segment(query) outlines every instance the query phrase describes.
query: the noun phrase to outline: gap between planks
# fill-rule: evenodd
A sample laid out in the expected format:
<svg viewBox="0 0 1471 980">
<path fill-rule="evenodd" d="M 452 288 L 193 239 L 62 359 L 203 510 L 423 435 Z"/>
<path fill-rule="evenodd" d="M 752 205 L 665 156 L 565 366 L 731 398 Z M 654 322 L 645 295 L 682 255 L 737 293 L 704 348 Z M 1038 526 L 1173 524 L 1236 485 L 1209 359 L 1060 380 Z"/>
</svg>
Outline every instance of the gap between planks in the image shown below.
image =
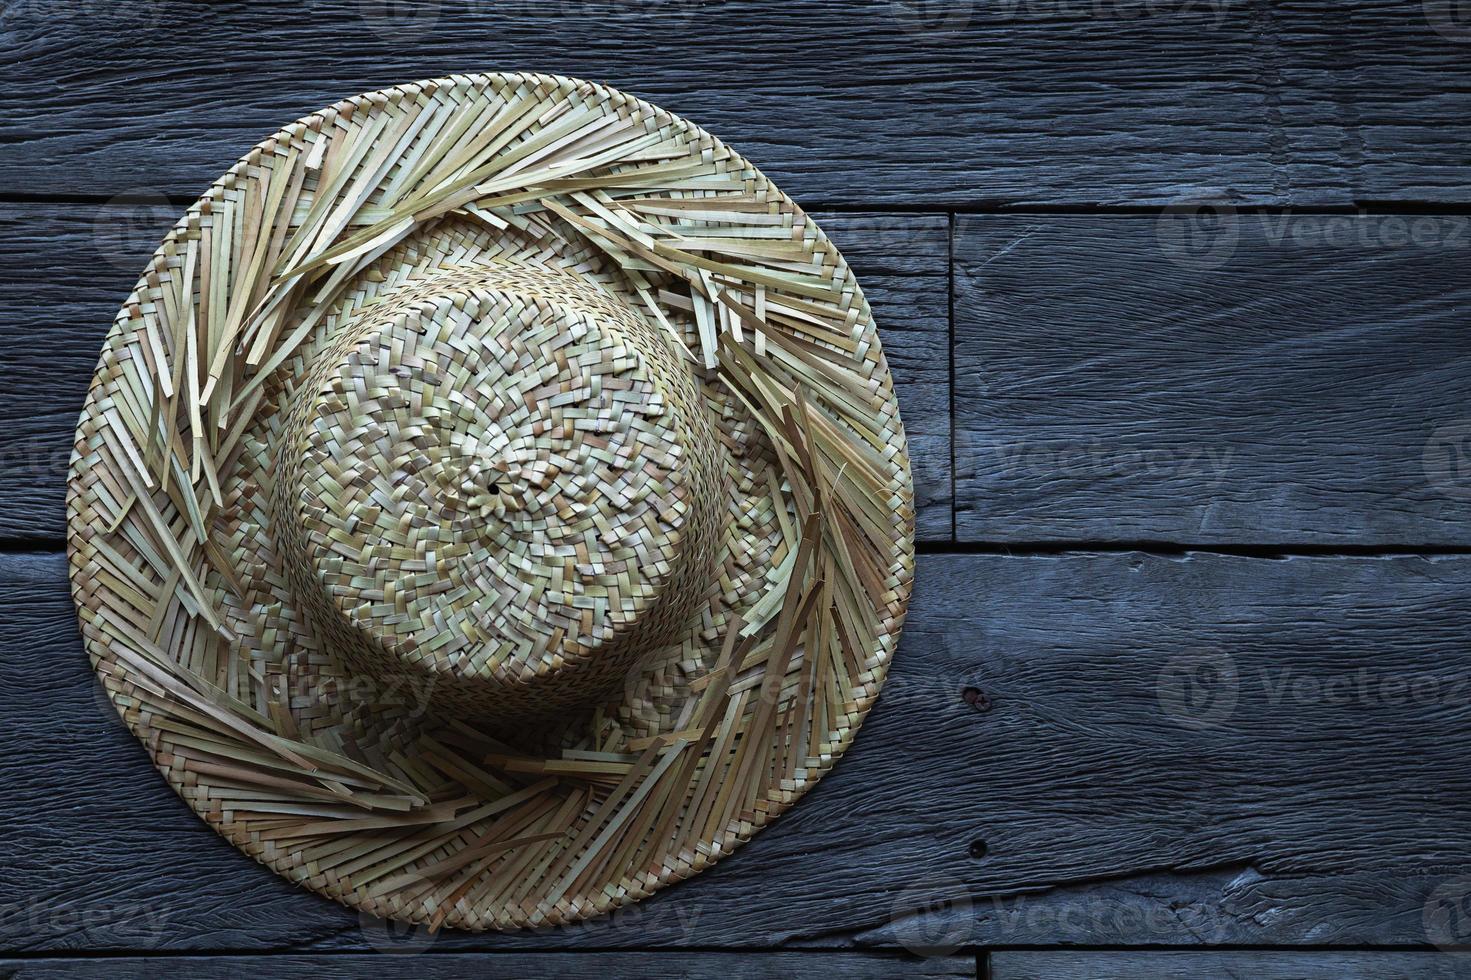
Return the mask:
<svg viewBox="0 0 1471 980">
<path fill-rule="evenodd" d="M 1215 555 L 1273 560 L 1297 558 L 1390 558 L 1455 556 L 1471 556 L 1471 546 L 1413 545 L 1333 545 L 1275 544 L 1230 545 L 1198 543 L 1131 541 L 1060 540 L 1056 541 L 996 542 L 916 541 L 916 554 L 939 556 L 992 555 L 1011 557 L 1060 557 L 1093 554 L 1137 554 L 1166 557 L 1194 555 Z M 66 541 L 61 538 L 0 540 L 0 556 L 46 556 L 66 553 Z"/>
<path fill-rule="evenodd" d="M 1020 200 L 982 200 L 963 205 L 928 201 L 880 204 L 864 201 L 806 199 L 801 203 L 807 213 L 838 212 L 861 214 L 952 216 L 1080 216 L 1113 215 L 1157 218 L 1161 211 L 1181 206 L 1177 198 L 1151 204 L 1117 204 L 1086 202 L 1042 204 Z M 1346 204 L 1259 204 L 1223 202 L 1239 214 L 1257 214 L 1402 216 L 1431 215 L 1449 216 L 1471 215 L 1471 203 L 1433 200 L 1383 201 L 1365 199 Z M 176 205 L 182 214 L 197 198 L 178 195 L 157 195 L 121 194 L 116 196 L 0 191 L 0 205 L 117 206 L 140 203 Z"/>
</svg>

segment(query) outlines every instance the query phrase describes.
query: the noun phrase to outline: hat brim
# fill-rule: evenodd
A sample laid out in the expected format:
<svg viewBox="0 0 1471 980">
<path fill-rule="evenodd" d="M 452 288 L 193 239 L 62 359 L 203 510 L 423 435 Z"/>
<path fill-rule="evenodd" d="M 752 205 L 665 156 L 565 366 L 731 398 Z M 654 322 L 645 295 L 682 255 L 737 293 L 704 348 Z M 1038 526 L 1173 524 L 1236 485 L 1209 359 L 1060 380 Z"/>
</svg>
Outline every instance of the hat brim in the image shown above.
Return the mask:
<svg viewBox="0 0 1471 980">
<path fill-rule="evenodd" d="M 843 259 L 810 218 L 746 162 L 700 128 L 599 84 L 541 75 L 478 75 L 418 83 L 356 97 L 299 121 L 257 146 L 194 205 L 165 240 L 110 330 L 79 424 L 68 490 L 70 570 L 86 648 L 113 701 L 181 797 L 224 836 L 274 871 L 373 916 L 482 930 L 566 922 L 609 911 L 716 862 L 806 793 L 846 750 L 882 685 L 903 622 L 913 569 L 913 501 L 906 446 L 890 377 L 867 302 Z M 354 686 L 294 604 L 265 523 L 275 414 L 312 350 L 329 341 L 345 310 L 368 303 L 415 270 L 505 248 L 537 250 L 604 282 L 677 336 L 690 354 L 732 465 L 724 544 L 711 599 L 680 641 L 631 675 L 620 697 L 527 750 L 461 720 L 424 714 L 416 691 Z"/>
</svg>

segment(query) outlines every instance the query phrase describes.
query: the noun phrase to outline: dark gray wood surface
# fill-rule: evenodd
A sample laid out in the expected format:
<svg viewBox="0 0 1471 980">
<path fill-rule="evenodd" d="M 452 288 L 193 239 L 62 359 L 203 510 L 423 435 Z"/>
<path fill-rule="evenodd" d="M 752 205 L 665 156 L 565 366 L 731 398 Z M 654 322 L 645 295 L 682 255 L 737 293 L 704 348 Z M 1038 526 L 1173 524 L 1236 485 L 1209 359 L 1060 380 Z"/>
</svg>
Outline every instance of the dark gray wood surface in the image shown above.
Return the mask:
<svg viewBox="0 0 1471 980">
<path fill-rule="evenodd" d="M 645 976 L 1370 977 L 1471 977 L 1471 406 L 1471 153 L 1471 14 L 1448 0 L 986 0 L 663 0 L 194 3 L 14 0 L 0 7 L 0 600 L 0 957 L 0 975 Z M 922 554 L 909 624 L 887 688 L 849 756 L 810 796 L 728 862 L 609 918 L 542 933 L 433 936 L 358 917 L 261 869 L 211 832 L 171 792 L 93 683 L 65 583 L 63 493 L 72 429 L 103 333 L 168 224 L 249 146 L 290 120 L 350 94 L 414 79 L 492 69 L 558 72 L 610 82 L 704 125 L 748 156 L 818 218 L 849 259 L 875 309 L 896 378 L 916 476 Z"/>
<path fill-rule="evenodd" d="M 654 980 L 779 980 L 821 972 L 825 976 L 863 980 L 955 980 L 977 976 L 974 956 L 924 958 L 878 953 L 686 953 L 657 957 L 642 953 L 621 952 L 596 956 L 550 953 L 404 955 L 278 956 L 264 962 L 258 958 L 236 956 L 9 960 L 0 959 L 0 975 L 13 980 L 93 980 L 177 978 L 192 980 L 234 980 L 265 968 L 273 980 L 400 980 L 457 980 L 471 976 L 515 980 L 597 980 L 629 976 Z"/>
<path fill-rule="evenodd" d="M 1130 952 L 998 952 L 990 957 L 990 980 L 1138 980 L 1146 977 L 1155 980 L 1199 980 L 1206 977 L 1221 980 L 1339 980 L 1346 977 L 1372 977 L 1378 980 L 1448 980 L 1471 975 L 1471 959 L 1434 953 L 1242 951 L 1238 952 Z"/>
<path fill-rule="evenodd" d="M 956 527 L 961 540 L 1020 542 L 1083 540 L 1366 547 L 1471 545 L 1471 377 L 1466 360 L 1471 289 L 1471 217 L 1463 215 L 1358 216 L 1224 211 L 1216 214 L 1168 212 L 1147 216 L 961 216 L 955 240 Z"/>
<path fill-rule="evenodd" d="M 1471 658 L 1463 641 L 1471 594 L 1471 557 L 1261 558 L 1082 553 L 1059 556 L 925 556 L 909 625 L 884 694 L 845 761 L 803 802 L 729 860 L 610 919 L 566 929 L 506 936 L 440 935 L 435 950 L 800 946 L 928 951 L 1066 943 L 1138 945 L 1327 944 L 1423 946 L 1454 935 L 1460 920 L 1427 929 L 1427 913 L 1471 890 Z M 375 949 L 387 931 L 261 870 L 206 828 L 150 770 L 146 756 L 96 693 L 76 632 L 60 555 L 9 555 L 0 560 L 0 588 L 11 602 L 0 650 L 9 702 L 0 747 L 0 815 L 11 914 L 0 918 L 0 947 L 39 953 L 81 947 L 117 950 L 360 951 Z M 967 704 L 965 688 L 983 692 L 989 711 Z"/>
<path fill-rule="evenodd" d="M 1429 16 L 1420 0 L 1272 3 L 1238 0 L 867 0 L 789 3 L 770 0 L 590 0 L 583 2 L 257 0 L 249 4 L 14 0 L 0 31 L 0 185 L 38 192 L 111 196 L 128 190 L 196 195 L 253 144 L 284 122 L 361 91 L 458 72 L 531 69 L 603 80 L 685 115 L 728 141 L 808 206 L 1012 202 L 1055 205 L 1158 204 L 1214 192 L 1249 202 L 1308 204 L 1471 199 L 1465 143 L 1471 120 L 1471 89 L 1453 4 L 1444 17 Z"/>
</svg>

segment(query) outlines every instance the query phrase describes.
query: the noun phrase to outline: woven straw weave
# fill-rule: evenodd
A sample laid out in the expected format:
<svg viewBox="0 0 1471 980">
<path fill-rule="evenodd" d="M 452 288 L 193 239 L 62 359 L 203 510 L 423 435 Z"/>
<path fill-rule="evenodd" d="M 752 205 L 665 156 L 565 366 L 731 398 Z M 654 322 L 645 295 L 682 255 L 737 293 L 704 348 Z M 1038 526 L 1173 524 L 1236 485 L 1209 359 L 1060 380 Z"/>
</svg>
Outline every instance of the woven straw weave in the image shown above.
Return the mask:
<svg viewBox="0 0 1471 980">
<path fill-rule="evenodd" d="M 812 222 L 750 165 L 702 130 L 636 99 L 588 82 L 537 75 L 484 75 L 425 82 L 360 96 L 297 122 L 255 148 L 195 204 L 166 239 L 109 333 L 77 432 L 68 500 L 72 581 L 87 649 L 112 700 L 178 793 L 223 836 L 285 877 L 373 915 L 479 930 L 560 923 L 606 912 L 711 865 L 804 794 L 847 748 L 882 685 L 907 605 L 913 564 L 912 486 L 897 406 L 870 312 L 845 262 Z"/>
</svg>

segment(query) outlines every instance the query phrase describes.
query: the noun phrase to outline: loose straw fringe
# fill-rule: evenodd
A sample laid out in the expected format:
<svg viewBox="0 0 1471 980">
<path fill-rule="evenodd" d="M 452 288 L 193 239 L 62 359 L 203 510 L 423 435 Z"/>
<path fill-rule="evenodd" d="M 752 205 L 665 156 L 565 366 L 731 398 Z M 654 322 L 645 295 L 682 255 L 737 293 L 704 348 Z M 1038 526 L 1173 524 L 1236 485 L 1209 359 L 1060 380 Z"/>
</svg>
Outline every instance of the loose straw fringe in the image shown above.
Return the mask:
<svg viewBox="0 0 1471 980">
<path fill-rule="evenodd" d="M 166 240 L 110 333 L 78 432 L 69 499 L 73 583 L 90 652 L 113 700 L 186 800 L 239 846 L 292 879 L 378 915 L 479 929 L 565 922 L 608 911 L 716 861 L 803 794 L 846 748 L 881 686 L 904 613 L 912 570 L 912 498 L 901 426 L 869 311 L 845 263 L 812 223 L 748 164 L 707 134 L 644 103 L 591 83 L 533 75 L 453 77 L 354 98 L 295 124 L 256 148 L 197 203 Z M 295 699 L 278 667 L 252 657 L 243 635 L 263 649 L 296 643 L 282 609 L 242 607 L 253 586 L 237 577 L 231 542 L 215 536 L 237 501 L 231 483 L 263 406 L 277 397 L 283 371 L 298 371 L 303 345 L 332 325 L 360 280 L 391 283 L 398 271 L 379 265 L 447 220 L 465 220 L 530 243 L 568 235 L 619 271 L 641 310 L 723 397 L 734 397 L 757 423 L 779 466 L 755 479 L 781 534 L 761 598 L 725 623 L 711 667 L 698 660 L 670 730 L 626 739 L 615 727 L 554 757 L 525 756 L 454 720 L 386 754 L 364 750 L 377 730 L 410 731 L 399 716 L 353 713 L 327 724 L 320 705 Z"/>
</svg>

